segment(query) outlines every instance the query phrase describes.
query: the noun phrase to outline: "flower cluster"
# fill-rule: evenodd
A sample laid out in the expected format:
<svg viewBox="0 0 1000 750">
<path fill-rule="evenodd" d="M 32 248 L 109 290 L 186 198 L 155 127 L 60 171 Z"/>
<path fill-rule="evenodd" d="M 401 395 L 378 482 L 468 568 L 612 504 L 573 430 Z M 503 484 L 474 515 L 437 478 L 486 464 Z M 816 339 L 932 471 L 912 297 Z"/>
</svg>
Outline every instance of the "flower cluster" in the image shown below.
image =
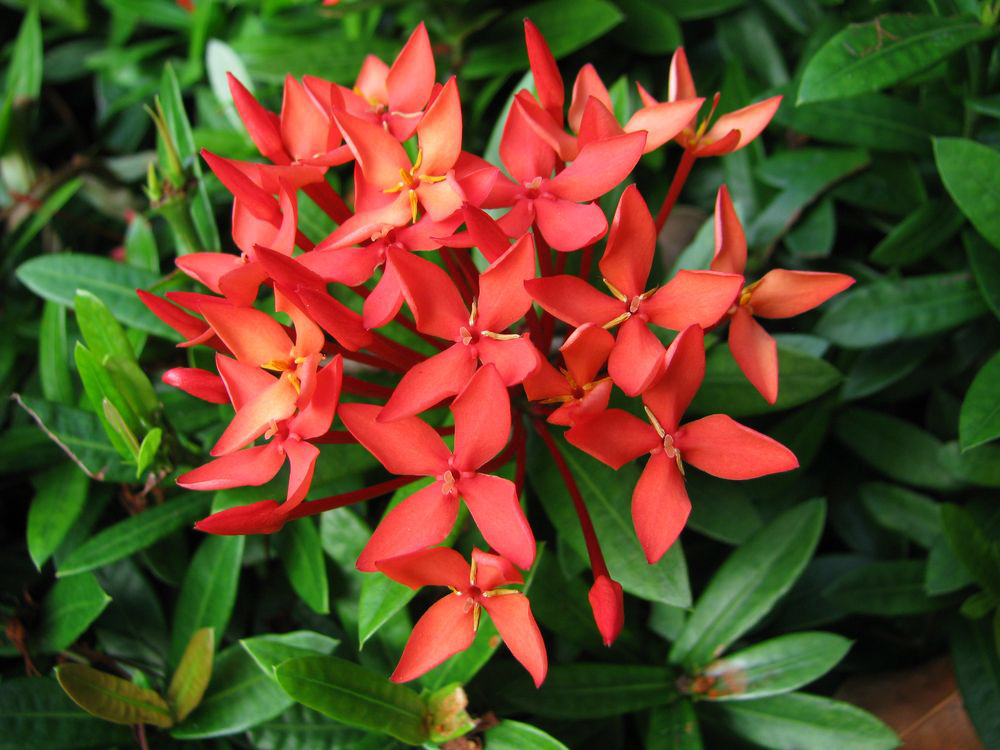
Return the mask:
<svg viewBox="0 0 1000 750">
<path fill-rule="evenodd" d="M 779 105 L 777 97 L 698 123 L 701 106 L 682 49 L 673 56 L 667 102 L 658 102 L 639 86 L 642 107 L 621 125 L 607 89 L 589 64 L 577 75 L 567 113 L 563 80 L 542 34 L 526 20 L 526 42 L 536 92 L 518 91 L 504 123 L 499 152 L 504 170 L 462 149 L 462 111 L 457 81 L 438 84 L 427 31 L 419 25 L 392 65 L 368 57 L 352 90 L 314 77 L 287 78 L 280 114 L 266 111 L 237 79 L 229 79 L 234 101 L 252 140 L 268 163 L 241 162 L 205 152 L 204 159 L 233 196 L 232 236 L 241 254 L 197 253 L 179 257 L 178 267 L 212 293 L 168 292 L 165 299 L 139 292 L 151 310 L 185 337 L 182 346 L 205 345 L 215 350 L 216 371 L 176 367 L 163 380 L 203 400 L 233 406 L 234 416 L 211 451 L 214 459 L 178 478 L 181 486 L 205 491 L 266 483 L 289 462 L 286 497 L 218 512 L 197 524 L 209 533 L 236 534 L 276 532 L 286 521 L 377 496 L 424 476 L 434 480 L 388 511 L 356 562 L 361 571 L 379 571 L 409 586 L 444 585 L 453 590 L 418 621 L 393 679 L 413 679 L 471 643 L 484 607 L 513 654 L 540 684 L 546 672 L 545 647 L 524 595 L 511 588 L 535 559 L 535 538 L 520 503 L 528 429 L 536 430 L 566 482 L 586 539 L 594 577 L 590 600 L 598 628 L 609 645 L 622 627 L 622 589 L 608 571 L 582 497 L 550 427 L 565 426 L 568 443 L 613 467 L 648 456 L 631 498 L 635 530 L 649 563 L 656 562 L 677 539 L 690 510 L 684 479 L 685 464 L 727 479 L 747 479 L 797 467 L 795 455 L 775 441 L 720 414 L 685 422 L 683 417 L 705 374 L 704 331 L 728 322 L 731 352 L 748 379 L 770 403 L 778 396 L 776 345 L 756 319 L 796 315 L 821 303 L 853 282 L 841 274 L 775 270 L 752 284 L 745 277 L 747 243 L 725 186 L 718 191 L 712 270 L 679 272 L 661 287 L 649 284 L 657 237 L 695 159 L 741 149 L 763 130 Z M 306 502 L 321 443 L 359 442 L 397 479 L 364 490 Z M 671 141 L 684 149 L 679 168 L 656 220 L 634 184 L 624 189 L 610 226 L 597 200 L 627 179 L 642 155 Z M 440 546 L 452 530 L 462 502 L 493 553 L 473 551 L 471 567 L 456 551 Z M 298 227 L 298 203 L 304 192 L 338 227 L 317 242 Z M 326 178 L 328 169 L 353 163 L 352 209 Z M 421 414 L 448 403 L 454 427 L 433 426 Z M 406 329 L 431 355 L 388 336 L 389 324 Z M 608 408 L 615 388 L 642 409 Z M 594 247 L 606 235 L 596 286 L 591 283 Z M 258 308 L 262 297 L 291 327 Z M 496 474 L 513 461 L 514 481 Z"/>
</svg>

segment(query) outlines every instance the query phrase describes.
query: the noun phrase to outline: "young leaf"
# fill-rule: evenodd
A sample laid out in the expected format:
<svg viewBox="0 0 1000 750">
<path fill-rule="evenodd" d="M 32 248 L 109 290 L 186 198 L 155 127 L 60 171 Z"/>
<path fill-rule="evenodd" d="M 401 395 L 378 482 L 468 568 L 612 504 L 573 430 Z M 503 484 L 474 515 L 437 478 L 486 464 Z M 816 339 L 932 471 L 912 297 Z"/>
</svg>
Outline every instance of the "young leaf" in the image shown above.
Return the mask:
<svg viewBox="0 0 1000 750">
<path fill-rule="evenodd" d="M 798 104 L 840 98 L 877 91 L 927 69 L 969 44 L 989 36 L 991 29 L 966 17 L 946 18 L 933 15 L 885 14 L 866 23 L 852 24 L 828 40 L 808 62 L 802 76 L 798 94 Z"/>
<path fill-rule="evenodd" d="M 157 427 L 149 431 L 143 439 L 140 445 L 136 465 L 136 479 L 141 480 L 143 474 L 146 469 L 154 459 L 161 442 L 163 436 L 163 432 L 161 428 Z"/>
<path fill-rule="evenodd" d="M 959 442 L 964 451 L 1000 437 L 1000 353 L 995 353 L 977 373 L 962 402 L 959 420 Z"/>
<path fill-rule="evenodd" d="M 425 702 L 413 690 L 387 681 L 381 676 L 353 663 L 330 656 L 305 656 L 286 661 L 276 667 L 275 674 L 282 689 L 296 701 L 349 725 L 385 733 L 410 744 L 421 744 L 428 739 Z"/>
<path fill-rule="evenodd" d="M 460 683 L 452 683 L 435 691 L 426 697 L 427 719 L 431 743 L 444 744 L 473 730 L 476 724 L 466 710 L 468 698 Z"/>
<path fill-rule="evenodd" d="M 962 138 L 936 138 L 934 142 L 934 153 L 938 169 L 945 186 L 957 205 L 974 226 L 996 249 L 1000 249 L 1000 152 L 993 148 L 971 140 Z"/>
<path fill-rule="evenodd" d="M 201 701 L 211 677 L 215 638 L 213 628 L 207 627 L 198 630 L 193 634 L 170 681 L 167 692 L 166 699 L 173 711 L 177 722 L 181 722 L 196 708 Z"/>
<path fill-rule="evenodd" d="M 74 464 L 62 461 L 39 475 L 34 480 L 36 491 L 28 511 L 27 532 L 27 543 L 29 555 L 39 570 L 59 545 L 73 526 L 82 511 L 86 501 L 90 479 Z"/>
<path fill-rule="evenodd" d="M 123 329 L 100 298 L 86 290 L 80 290 L 75 294 L 73 306 L 76 314 L 77 322 L 88 348 L 99 360 L 111 356 L 119 356 L 135 361 L 135 355 Z"/>
<path fill-rule="evenodd" d="M 66 307 L 55 302 L 45 301 L 40 326 L 38 354 L 39 374 L 44 397 L 50 401 L 66 404 L 75 404 L 75 394 L 70 375 L 67 353 Z"/>
<path fill-rule="evenodd" d="M 737 638 L 756 624 L 791 586 L 809 561 L 823 527 L 825 503 L 818 498 L 801 504 L 782 514 L 756 532 L 749 540 L 730 555 L 710 581 L 673 646 L 670 656 L 672 662 L 694 667 L 709 663 Z"/>
<path fill-rule="evenodd" d="M 82 664 L 70 663 L 55 668 L 58 682 L 74 702 L 90 714 L 114 723 L 127 724 L 144 723 L 163 728 L 170 728 L 174 722 L 169 706 L 156 692 Z"/>
<path fill-rule="evenodd" d="M 329 586 L 320 538 L 313 521 L 308 518 L 288 523 L 276 537 L 276 548 L 292 587 L 313 611 L 323 615 L 329 613 Z"/>
<path fill-rule="evenodd" d="M 484 736 L 490 750 L 569 750 L 566 745 L 540 729 L 531 725 L 509 719 L 505 719 L 485 732 Z"/>
</svg>

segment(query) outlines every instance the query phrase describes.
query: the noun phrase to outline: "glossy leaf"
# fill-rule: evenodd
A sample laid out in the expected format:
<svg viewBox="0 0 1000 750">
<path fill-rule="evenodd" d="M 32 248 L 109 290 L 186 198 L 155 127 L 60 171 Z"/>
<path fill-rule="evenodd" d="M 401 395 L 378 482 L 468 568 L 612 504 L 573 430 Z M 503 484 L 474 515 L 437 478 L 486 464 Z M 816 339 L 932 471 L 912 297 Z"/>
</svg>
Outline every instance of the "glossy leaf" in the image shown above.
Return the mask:
<svg viewBox="0 0 1000 750">
<path fill-rule="evenodd" d="M 71 663 L 56 667 L 56 676 L 60 684 L 73 701 L 87 712 L 104 720 L 122 724 L 144 723 L 163 728 L 170 728 L 174 722 L 170 708 L 164 700 L 154 691 L 83 664 Z"/>
<path fill-rule="evenodd" d="M 991 747 L 1000 743 L 1000 715 L 995 709 L 1000 701 L 1000 663 L 990 620 L 971 621 L 960 617 L 954 619 L 951 637 L 951 651 L 956 677 L 962 696 L 963 705 L 985 746 Z"/>
<path fill-rule="evenodd" d="M 490 750 L 569 750 L 564 744 L 539 728 L 531 725 L 509 719 L 505 719 L 485 732 L 484 736 Z"/>
<path fill-rule="evenodd" d="M 645 737 L 647 750 L 702 750 L 703 746 L 698 720 L 692 702 L 686 699 L 679 699 L 661 707 L 656 707 L 650 711 L 650 723 Z"/>
<path fill-rule="evenodd" d="M 941 510 L 944 533 L 952 552 L 965 567 L 977 583 L 996 598 L 1000 599 L 1000 544 L 991 540 L 981 526 L 965 508 L 951 504 L 944 504 Z"/>
<path fill-rule="evenodd" d="M 18 100 L 36 99 L 39 94 L 42 80 L 43 42 L 37 6 L 31 5 L 24 17 L 14 44 L 10 63 L 6 74 L 4 99 L 0 108 L 0 148 L 5 146 L 14 106 Z"/>
<path fill-rule="evenodd" d="M 824 596 L 849 611 L 890 617 L 917 614 L 941 608 L 944 603 L 929 598 L 925 592 L 924 583 L 927 564 L 921 560 L 886 560 L 871 562 L 853 569 L 836 579 L 824 592 Z"/>
<path fill-rule="evenodd" d="M 938 170 L 946 188 L 962 212 L 976 228 L 996 249 L 1000 250 L 1000 151 L 972 140 L 960 138 L 939 138 L 934 140 L 934 152 Z"/>
<path fill-rule="evenodd" d="M 143 439 L 140 445 L 136 463 L 136 480 L 141 479 L 144 472 L 154 459 L 161 443 L 163 435 L 163 429 L 158 427 L 149 431 Z"/>
<path fill-rule="evenodd" d="M 67 576 L 90 570 L 120 559 L 149 546 L 179 529 L 191 524 L 206 512 L 209 498 L 199 493 L 186 493 L 115 524 L 94 535 L 57 566 L 57 576 Z M 188 641 L 186 636 L 181 648 Z"/>
<path fill-rule="evenodd" d="M 183 721 L 198 705 L 202 699 L 211 677 L 215 638 L 213 627 L 198 629 L 192 636 L 186 647 L 167 689 L 166 700 L 171 707 L 178 722 Z"/>
<path fill-rule="evenodd" d="M 301 519 L 286 525 L 276 540 L 276 549 L 294 590 L 309 606 L 313 611 L 322 614 L 329 613 L 329 586 L 320 538 L 313 521 L 309 519 Z"/>
<path fill-rule="evenodd" d="M 159 274 L 160 269 L 158 251 L 154 235 L 148 220 L 140 214 L 135 214 L 129 222 L 125 236 L 125 251 L 127 264 Z"/>
<path fill-rule="evenodd" d="M 652 0 L 616 0 L 616 4 L 624 15 L 622 22 L 612 30 L 612 37 L 626 47 L 639 53 L 653 55 L 665 55 L 670 54 L 683 43 L 680 26 L 668 7 L 664 7 Z M 628 119 L 618 118 L 623 122 Z"/>
<path fill-rule="evenodd" d="M 982 296 L 996 317 L 1000 319 L 1000 254 L 978 234 L 970 231 L 963 234 L 963 241 L 970 267 Z"/>
<path fill-rule="evenodd" d="M 94 575 L 88 573 L 58 579 L 42 602 L 42 617 L 32 641 L 35 648 L 44 653 L 60 652 L 75 642 L 101 613 L 112 599 L 102 590 Z"/>
<path fill-rule="evenodd" d="M 702 666 L 710 662 L 737 638 L 756 624 L 788 590 L 800 574 L 809 560 L 821 533 L 826 506 L 822 500 L 814 499 L 801 504 L 782 514 L 760 529 L 745 543 L 729 556 L 710 581 L 674 644 L 670 656 L 671 661 L 693 667 Z"/>
<path fill-rule="evenodd" d="M 69 462 L 61 462 L 39 475 L 35 481 L 36 491 L 28 511 L 27 532 L 27 544 L 29 554 L 36 567 L 40 569 L 67 535 L 81 513 L 87 498 L 89 479 L 76 465 Z"/>
<path fill-rule="evenodd" d="M 869 513 L 884 527 L 900 533 L 925 548 L 930 548 L 942 533 L 941 514 L 941 506 L 929 497 L 912 491 L 900 486 L 879 482 L 868 482 L 859 487 L 861 499 Z"/>
<path fill-rule="evenodd" d="M 76 315 L 76 319 L 88 348 L 99 358 L 116 355 L 135 360 L 135 355 L 123 329 L 100 298 L 86 290 L 80 290 L 75 295 L 73 305 Z"/>
<path fill-rule="evenodd" d="M 968 44 L 989 36 L 991 30 L 969 18 L 947 18 L 931 15 L 886 14 L 866 23 L 852 24 L 828 40 L 809 61 L 803 73 L 798 94 L 798 102 L 803 103 L 840 98 L 877 91 L 929 68 Z"/>
<path fill-rule="evenodd" d="M 40 326 L 38 354 L 39 375 L 44 397 L 50 401 L 71 405 L 75 400 L 73 384 L 70 376 L 67 344 L 66 321 L 66 307 L 51 301 L 45 301 Z"/>
<path fill-rule="evenodd" d="M 977 373 L 963 399 L 959 419 L 959 434 L 960 444 L 963 449 L 969 449 L 1000 437 L 1000 353 L 995 353 Z"/>
<path fill-rule="evenodd" d="M 394 581 L 381 573 L 365 574 L 362 584 L 358 604 L 359 647 L 363 647 L 365 643 L 372 635 L 413 598 L 415 590 Z"/>
<path fill-rule="evenodd" d="M 338 641 L 320 633 L 303 630 L 280 634 L 254 636 L 240 640 L 240 645 L 253 659 L 261 670 L 271 679 L 275 679 L 274 668 L 282 662 L 295 657 L 319 654 L 328 655 L 337 647 Z"/>
<path fill-rule="evenodd" d="M 257 725 L 250 730 L 250 740 L 252 747 L 262 750 L 396 750 L 405 746 L 393 742 L 382 735 L 374 735 L 344 725 L 300 704 L 293 704 L 280 715 Z"/>
<path fill-rule="evenodd" d="M 383 677 L 353 663 L 330 656 L 309 656 L 293 658 L 279 665 L 275 671 L 280 686 L 296 701 L 349 725 L 382 732 L 414 745 L 424 742 L 428 737 L 425 719 L 426 706 L 419 695 L 409 688 L 386 681 Z"/>
</svg>

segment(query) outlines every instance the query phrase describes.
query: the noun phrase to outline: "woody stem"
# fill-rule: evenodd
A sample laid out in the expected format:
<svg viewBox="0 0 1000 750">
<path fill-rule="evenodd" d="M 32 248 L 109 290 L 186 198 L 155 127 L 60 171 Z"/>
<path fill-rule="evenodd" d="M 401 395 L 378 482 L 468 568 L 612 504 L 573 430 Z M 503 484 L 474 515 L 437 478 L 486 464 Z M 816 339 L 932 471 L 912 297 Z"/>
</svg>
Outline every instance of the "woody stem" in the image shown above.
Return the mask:
<svg viewBox="0 0 1000 750">
<path fill-rule="evenodd" d="M 657 236 L 659 235 L 688 176 L 696 158 L 693 149 L 685 149 L 670 186 L 666 197 L 657 215 L 655 225 Z"/>
</svg>

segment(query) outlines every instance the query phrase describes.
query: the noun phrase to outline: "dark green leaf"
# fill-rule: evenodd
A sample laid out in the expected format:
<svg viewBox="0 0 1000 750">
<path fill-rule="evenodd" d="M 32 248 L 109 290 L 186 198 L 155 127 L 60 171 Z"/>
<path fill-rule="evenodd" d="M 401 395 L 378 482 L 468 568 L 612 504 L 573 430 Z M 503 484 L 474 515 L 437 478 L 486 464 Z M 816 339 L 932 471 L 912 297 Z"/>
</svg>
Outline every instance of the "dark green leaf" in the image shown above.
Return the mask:
<svg viewBox="0 0 1000 750">
<path fill-rule="evenodd" d="M 39 570 L 63 540 L 78 518 L 86 502 L 89 479 L 75 464 L 63 462 L 38 475 L 36 482 L 36 491 L 29 508 L 27 526 L 27 543 L 29 555 Z"/>
<path fill-rule="evenodd" d="M 639 53 L 654 55 L 665 55 L 670 54 L 683 43 L 680 26 L 670 11 L 653 0 L 614 0 L 616 4 L 623 14 L 623 21 L 612 31 L 612 36 L 624 46 Z"/>
<path fill-rule="evenodd" d="M 843 401 L 856 400 L 878 392 L 910 375 L 932 354 L 936 342 L 932 337 L 907 341 L 900 341 L 862 350 L 846 374 L 844 385 L 840 392 L 840 396 Z"/>
<path fill-rule="evenodd" d="M 690 699 L 680 699 L 662 707 L 657 707 L 651 710 L 649 727 L 646 735 L 646 750 L 702 750 L 703 746 L 697 717 Z"/>
<path fill-rule="evenodd" d="M 240 644 L 267 676 L 274 679 L 274 668 L 282 662 L 295 657 L 319 654 L 328 655 L 337 647 L 338 641 L 322 634 L 311 631 L 295 631 L 289 633 L 257 636 L 241 639 Z"/>
<path fill-rule="evenodd" d="M 381 573 L 364 575 L 358 605 L 359 647 L 363 647 L 365 643 L 375 632 L 412 599 L 417 591 L 394 581 Z"/>
<path fill-rule="evenodd" d="M 968 44 L 990 36 L 990 29 L 968 18 L 944 18 L 932 15 L 886 14 L 866 23 L 852 24 L 828 40 L 805 66 L 798 94 L 798 102 L 802 103 L 847 97 L 876 91 L 904 80 L 934 65 Z"/>
<path fill-rule="evenodd" d="M 0 109 L 0 151 L 5 146 L 14 106 L 21 100 L 32 100 L 38 97 L 42 80 L 43 42 L 37 5 L 32 4 L 25 15 L 13 47 L 12 55 L 6 74 L 4 99 Z"/>
<path fill-rule="evenodd" d="M 1000 598 L 1000 544 L 992 542 L 970 513 L 962 507 L 951 504 L 944 504 L 941 509 L 941 515 L 944 532 L 952 551 L 982 588 L 988 591 L 995 597 Z"/>
<path fill-rule="evenodd" d="M 996 353 L 986 363 L 975 376 L 962 402 L 959 423 L 959 441 L 963 450 L 972 448 L 1000 437 L 1000 353 Z"/>
<path fill-rule="evenodd" d="M 375 735 L 348 727 L 317 712 L 298 704 L 294 704 L 280 715 L 266 722 L 259 724 L 250 730 L 251 746 L 259 750 L 394 750 L 402 746 L 389 740 L 383 735 Z"/>
<path fill-rule="evenodd" d="M 199 704 L 209 683 L 212 670 L 212 662 L 214 654 L 214 630 L 210 627 L 197 630 L 192 636 L 171 679 L 166 696 L 167 702 L 171 707 L 178 722 L 183 721 Z"/>
<path fill-rule="evenodd" d="M 38 354 L 39 374 L 44 397 L 50 401 L 66 404 L 73 404 L 76 399 L 71 379 L 67 354 L 66 307 L 48 300 L 44 304 L 40 327 Z"/>
<path fill-rule="evenodd" d="M 99 532 L 78 548 L 58 566 L 57 575 L 66 576 L 90 570 L 120 559 L 147 547 L 175 531 L 188 525 L 205 513 L 210 499 L 202 493 L 185 493 L 120 522 Z"/>
<path fill-rule="evenodd" d="M 288 523 L 276 538 L 276 548 L 292 587 L 313 611 L 322 614 L 329 614 L 329 586 L 320 538 L 312 519 L 307 518 Z"/>
<path fill-rule="evenodd" d="M 808 208 L 784 238 L 784 244 L 790 253 L 799 258 L 815 258 L 828 257 L 832 251 L 836 237 L 836 212 L 833 201 L 829 198 L 825 198 Z"/>
<path fill-rule="evenodd" d="M 714 661 L 697 674 L 691 689 L 707 699 L 718 701 L 754 699 L 791 691 L 810 683 L 827 673 L 844 657 L 851 645 L 850 641 L 838 635 L 818 632 L 800 632 L 768 640 Z"/>
<path fill-rule="evenodd" d="M 963 213 L 984 237 L 1000 251 L 1000 153 L 995 149 L 968 139 L 958 138 L 939 138 L 934 140 L 934 151 L 939 173 L 949 193 Z"/>
<path fill-rule="evenodd" d="M 958 617 L 953 620 L 951 639 L 951 651 L 957 682 L 961 692 L 963 705 L 985 747 L 995 747 L 1000 745 L 1000 713 L 995 709 L 1000 703 L 1000 660 L 989 620 L 971 621 Z"/>
<path fill-rule="evenodd" d="M 945 536 L 941 535 L 931 548 L 928 557 L 925 584 L 925 590 L 930 596 L 934 596 L 953 592 L 963 588 L 973 583 L 973 577 L 966 567 L 955 554 Z"/>
<path fill-rule="evenodd" d="M 762 524 L 760 513 L 737 483 L 718 479 L 702 473 L 691 471 L 686 478 L 686 484 L 689 495 L 699 499 L 693 504 L 687 526 L 707 536 L 729 544 L 739 544 L 745 542 Z"/>
<path fill-rule="evenodd" d="M 974 275 L 982 297 L 993 312 L 996 317 L 1000 319 L 1000 253 L 975 232 L 970 231 L 963 234 L 963 243 L 965 247 L 970 267 Z"/>
<path fill-rule="evenodd" d="M 428 734 L 425 722 L 425 704 L 418 694 L 408 688 L 389 682 L 383 677 L 350 662 L 330 656 L 308 656 L 295 658 L 281 664 L 274 670 L 279 684 L 296 701 L 349 725 L 385 733 L 411 744 L 420 744 L 427 740 Z"/>
<path fill-rule="evenodd" d="M 505 720 L 487 730 L 484 734 L 489 750 L 569 750 L 564 744 L 542 730 L 533 726 L 509 719 Z"/>
<path fill-rule="evenodd" d="M 959 451 L 957 442 L 949 442 L 944 445 L 944 453 L 956 477 L 962 481 L 970 484 L 987 487 L 1000 487 L 1000 444 L 995 443 L 985 444 L 963 451 Z"/>
<path fill-rule="evenodd" d="M 964 223 L 964 218 L 950 202 L 942 199 L 930 202 L 919 208 L 894 227 L 887 235 L 869 254 L 870 260 L 876 263 L 893 266 L 904 266 L 912 264 L 924 258 L 937 250 L 955 235 Z"/>
<path fill-rule="evenodd" d="M 979 317 L 986 309 L 974 281 L 968 273 L 961 272 L 907 278 L 897 281 L 881 281 L 850 290 L 831 301 L 815 330 L 843 347 L 860 349 L 904 339 L 911 339 L 947 330 Z"/>
<path fill-rule="evenodd" d="M 728 346 L 718 345 L 710 350 L 707 357 L 705 377 L 690 407 L 691 413 L 697 415 L 724 413 L 737 418 L 788 409 L 814 399 L 836 386 L 842 377 L 838 370 L 826 361 L 791 349 L 778 347 L 780 382 L 777 403 L 769 404 L 749 382 L 733 358 Z"/>
<path fill-rule="evenodd" d="M 673 13 L 681 20 L 689 20 L 713 17 L 746 5 L 746 0 L 672 0 L 670 7 Z"/>
<path fill-rule="evenodd" d="M 928 199 L 923 177 L 914 160 L 895 154 L 886 154 L 874 152 L 871 167 L 837 185 L 831 193 L 831 197 L 862 209 L 867 212 L 880 212 L 892 216 L 904 217 L 926 203 Z"/>
<path fill-rule="evenodd" d="M 104 592 L 93 575 L 88 573 L 58 579 L 42 602 L 42 618 L 33 640 L 33 647 L 44 653 L 59 652 L 71 645 L 91 624 L 101 613 L 110 601 L 110 597 Z"/>
<path fill-rule="evenodd" d="M 153 691 L 83 664 L 62 664 L 56 668 L 57 679 L 70 698 L 88 713 L 111 722 L 125 724 L 144 723 L 163 728 L 170 728 L 174 722 L 170 709 L 162 697 Z"/>
<path fill-rule="evenodd" d="M 120 322 L 147 332 L 176 341 L 179 336 L 150 312 L 135 293 L 136 288 L 148 288 L 160 281 L 157 274 L 101 257 L 67 253 L 38 256 L 23 263 L 16 271 L 18 279 L 36 293 L 44 298 L 72 307 L 77 290 L 86 290 L 98 296 Z"/>
<path fill-rule="evenodd" d="M 943 603 L 929 598 L 925 592 L 926 563 L 922 560 L 892 560 L 871 562 L 849 571 L 838 578 L 824 591 L 824 595 L 838 605 L 853 612 L 878 615 L 887 617 L 922 613 L 940 608 Z"/>
<path fill-rule="evenodd" d="M 853 750 L 889 750 L 900 743 L 893 731 L 872 715 L 854 706 L 827 698 L 800 693 L 793 693 L 748 701 L 698 704 L 698 713 L 713 724 L 757 745 L 772 750 L 799 750 L 803 748 L 849 748 Z"/>
<path fill-rule="evenodd" d="M 7 262 L 11 262 L 18 257 L 22 250 L 47 226 L 62 207 L 73 197 L 83 184 L 81 178 L 74 178 L 61 185 L 47 197 L 42 205 L 19 230 L 17 237 L 7 251 Z"/>
<path fill-rule="evenodd" d="M 881 525 L 889 529 L 900 533 L 925 548 L 930 548 L 942 532 L 940 505 L 928 497 L 899 486 L 880 482 L 869 482 L 861 485 L 859 489 L 862 501 L 866 508 Z"/>
<path fill-rule="evenodd" d="M 730 555 L 710 581 L 673 646 L 670 656 L 672 662 L 694 667 L 705 665 L 717 657 L 725 648 L 759 621 L 791 586 L 809 561 L 823 527 L 826 506 L 822 500 L 814 499 L 801 504 L 782 514 L 760 529 L 745 543 Z"/>
<path fill-rule="evenodd" d="M 191 561 L 186 572 L 177 603 L 173 622 L 169 663 L 176 666 L 190 641 L 199 629 L 208 628 L 213 629 L 216 646 L 220 642 L 229 620 L 235 600 L 242 560 L 245 536 L 206 536 Z"/>
</svg>

